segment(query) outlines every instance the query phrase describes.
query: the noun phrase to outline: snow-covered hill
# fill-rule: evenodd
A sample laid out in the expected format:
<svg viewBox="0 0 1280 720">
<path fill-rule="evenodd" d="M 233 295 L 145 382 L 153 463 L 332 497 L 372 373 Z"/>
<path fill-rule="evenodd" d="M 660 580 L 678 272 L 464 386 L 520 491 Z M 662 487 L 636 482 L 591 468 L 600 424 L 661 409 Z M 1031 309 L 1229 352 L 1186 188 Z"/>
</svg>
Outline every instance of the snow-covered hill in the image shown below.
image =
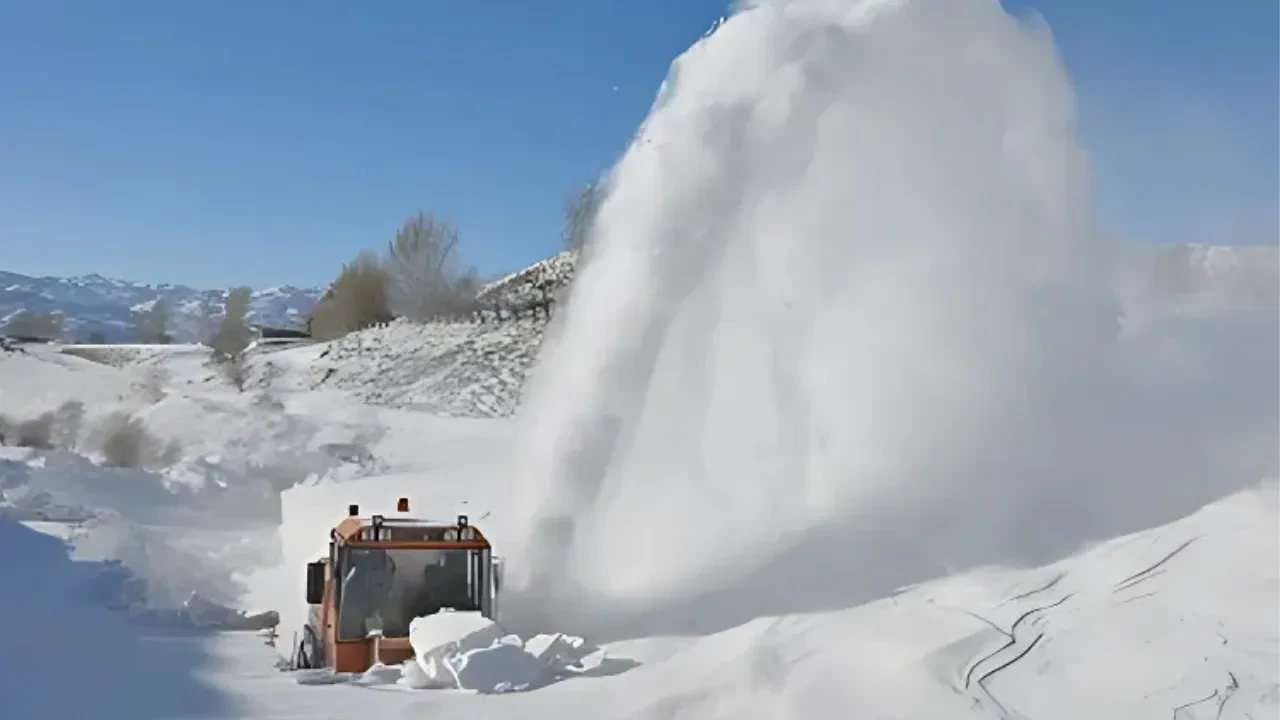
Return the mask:
<svg viewBox="0 0 1280 720">
<path fill-rule="evenodd" d="M 467 417 L 502 417 L 514 414 L 527 375 L 534 366 L 546 326 L 545 319 L 524 318 L 498 323 L 416 324 L 402 320 L 352 334 L 328 344 L 309 365 L 307 385 L 312 388 L 335 388 L 345 390 L 364 402 L 427 411 L 443 415 Z M 316 352 L 310 348 L 259 355 L 261 363 L 277 363 L 289 353 Z"/>
<path fill-rule="evenodd" d="M 68 278 L 54 277 L 33 277 L 0 270 L 0 323 L 17 312 L 60 313 L 64 316 L 63 327 L 75 338 L 86 341 L 92 334 L 100 333 L 110 342 L 127 342 L 134 339 L 132 313 L 136 310 L 149 308 L 156 299 L 164 299 L 172 308 L 171 333 L 176 341 L 187 342 L 204 338 L 210 330 L 209 318 L 222 312 L 227 290 L 201 290 L 179 285 L 150 285 L 92 275 Z M 322 294 L 323 289 L 281 286 L 256 290 L 252 295 L 250 321 L 272 326 L 288 327 L 301 325 L 306 314 Z"/>
</svg>

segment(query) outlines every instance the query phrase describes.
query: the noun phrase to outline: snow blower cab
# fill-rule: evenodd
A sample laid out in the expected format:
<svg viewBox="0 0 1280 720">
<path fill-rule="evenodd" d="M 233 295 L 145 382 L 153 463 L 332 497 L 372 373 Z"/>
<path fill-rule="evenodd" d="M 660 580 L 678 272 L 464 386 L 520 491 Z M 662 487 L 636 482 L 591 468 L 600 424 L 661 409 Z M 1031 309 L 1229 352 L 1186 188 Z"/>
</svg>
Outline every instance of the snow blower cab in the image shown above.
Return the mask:
<svg viewBox="0 0 1280 720">
<path fill-rule="evenodd" d="M 443 611 L 471 611 L 496 621 L 501 565 L 484 534 L 463 515 L 451 523 L 410 518 L 407 498 L 400 498 L 395 516 L 360 517 L 358 505 L 349 506 L 348 516 L 331 531 L 328 557 L 308 564 L 306 571 L 306 601 L 310 608 L 293 664 L 297 668 L 330 668 L 338 672 L 363 672 L 376 663 L 395 664 L 414 657 L 408 634 L 411 620 Z"/>
</svg>

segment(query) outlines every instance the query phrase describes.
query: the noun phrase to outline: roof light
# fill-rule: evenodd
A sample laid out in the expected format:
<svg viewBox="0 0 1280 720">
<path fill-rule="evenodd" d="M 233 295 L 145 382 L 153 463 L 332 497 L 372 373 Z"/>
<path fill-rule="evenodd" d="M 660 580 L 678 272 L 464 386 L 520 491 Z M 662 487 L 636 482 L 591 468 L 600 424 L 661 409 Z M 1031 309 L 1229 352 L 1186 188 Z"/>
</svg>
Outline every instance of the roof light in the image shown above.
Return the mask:
<svg viewBox="0 0 1280 720">
<path fill-rule="evenodd" d="M 359 515 L 359 506 L 356 504 L 350 504 L 348 507 L 348 515 L 351 517 L 355 517 Z"/>
<path fill-rule="evenodd" d="M 404 513 L 409 513 L 409 502 L 408 498 L 403 497 L 399 499 L 397 505 L 397 512 Z"/>
</svg>

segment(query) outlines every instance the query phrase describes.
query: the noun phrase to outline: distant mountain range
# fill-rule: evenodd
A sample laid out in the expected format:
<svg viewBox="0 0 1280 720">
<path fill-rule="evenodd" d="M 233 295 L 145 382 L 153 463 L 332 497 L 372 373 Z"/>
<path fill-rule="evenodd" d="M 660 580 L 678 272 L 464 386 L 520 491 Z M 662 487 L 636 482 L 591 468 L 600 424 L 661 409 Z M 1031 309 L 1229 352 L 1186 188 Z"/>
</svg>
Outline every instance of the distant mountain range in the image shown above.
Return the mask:
<svg viewBox="0 0 1280 720">
<path fill-rule="evenodd" d="M 171 309 L 169 333 L 176 342 L 190 342 L 206 338 L 223 311 L 227 290 L 202 290 L 171 284 L 150 285 L 103 277 L 95 274 L 70 278 L 52 277 L 33 277 L 0 270 L 0 327 L 11 316 L 23 310 L 38 313 L 60 313 L 63 317 L 64 334 L 83 342 L 98 333 L 111 343 L 133 341 L 133 312 L 151 307 L 156 300 L 163 298 Z M 257 290 L 252 295 L 250 322 L 277 327 L 301 327 L 307 313 L 325 291 L 321 288 L 303 288 L 281 286 Z"/>
<path fill-rule="evenodd" d="M 92 334 L 101 334 L 109 342 L 133 342 L 133 312 L 149 308 L 159 298 L 164 298 L 171 307 L 170 334 L 177 343 L 207 339 L 223 309 L 227 290 L 200 290 L 178 285 L 149 285 L 91 275 L 70 278 L 48 277 L 35 278 L 0 270 L 0 328 L 9 317 L 21 311 L 62 314 L 64 331 L 70 337 L 84 342 Z M 1280 249 L 1275 245 L 1251 246 L 1172 245 L 1133 243 L 1125 246 L 1117 284 L 1128 295 L 1136 294 L 1157 303 L 1208 293 L 1230 295 L 1249 303 L 1274 308 L 1280 297 Z M 325 289 L 280 286 L 254 291 L 249 321 L 274 327 L 300 327 Z M 516 296 L 534 286 L 560 288 L 572 280 L 577 255 L 568 251 L 533 265 L 486 286 L 480 297 L 501 293 Z"/>
</svg>

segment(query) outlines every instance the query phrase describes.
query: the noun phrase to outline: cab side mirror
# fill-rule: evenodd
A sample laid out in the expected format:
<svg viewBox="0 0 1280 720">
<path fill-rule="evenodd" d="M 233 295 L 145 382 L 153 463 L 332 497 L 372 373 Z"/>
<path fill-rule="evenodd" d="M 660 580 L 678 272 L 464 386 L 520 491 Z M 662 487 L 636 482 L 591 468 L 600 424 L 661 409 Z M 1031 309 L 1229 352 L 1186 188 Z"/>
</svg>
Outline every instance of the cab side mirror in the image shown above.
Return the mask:
<svg viewBox="0 0 1280 720">
<path fill-rule="evenodd" d="M 325 585 L 325 561 L 317 561 L 308 564 L 306 572 L 306 602 L 310 605 L 318 605 L 323 602 Z"/>
</svg>

